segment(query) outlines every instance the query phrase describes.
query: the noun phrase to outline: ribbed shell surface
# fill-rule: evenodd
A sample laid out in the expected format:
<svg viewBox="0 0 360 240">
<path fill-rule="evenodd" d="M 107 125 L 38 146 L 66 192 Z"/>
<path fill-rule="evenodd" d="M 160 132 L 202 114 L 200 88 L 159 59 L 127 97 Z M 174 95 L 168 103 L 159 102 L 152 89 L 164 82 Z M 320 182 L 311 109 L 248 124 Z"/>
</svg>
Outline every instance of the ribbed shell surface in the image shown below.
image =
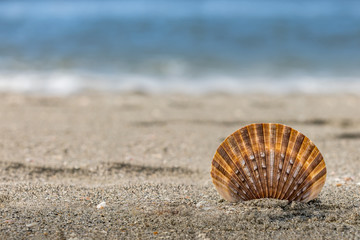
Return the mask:
<svg viewBox="0 0 360 240">
<path fill-rule="evenodd" d="M 285 125 L 272 123 L 265 123 L 261 124 L 252 124 L 244 127 L 238 130 L 226 138 L 217 149 L 212 162 L 211 174 L 214 185 L 222 197 L 231 202 L 263 198 L 268 198 L 285 199 L 291 201 L 307 202 L 317 197 L 325 182 L 326 176 L 326 167 L 322 156 L 318 149 L 313 142 L 301 133 Z"/>
</svg>

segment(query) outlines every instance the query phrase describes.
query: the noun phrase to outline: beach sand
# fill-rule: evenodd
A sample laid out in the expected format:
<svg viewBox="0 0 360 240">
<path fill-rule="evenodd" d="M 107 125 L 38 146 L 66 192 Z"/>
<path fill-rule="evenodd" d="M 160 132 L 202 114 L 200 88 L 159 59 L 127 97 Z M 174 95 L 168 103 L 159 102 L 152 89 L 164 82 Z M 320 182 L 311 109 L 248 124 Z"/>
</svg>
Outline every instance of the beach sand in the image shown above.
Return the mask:
<svg viewBox="0 0 360 240">
<path fill-rule="evenodd" d="M 163 239 L 360 239 L 360 95 L 306 95 L 302 94 L 282 95 L 245 94 L 233 95 L 221 94 L 191 95 L 149 94 L 138 93 L 116 94 L 88 93 L 65 97 L 34 96 L 17 94 L 0 94 L 0 185 L 0 239 Z M 295 128 L 313 140 L 324 156 L 328 172 L 325 186 L 317 199 L 306 204 L 268 199 L 257 200 L 233 204 L 222 200 L 211 182 L 210 168 L 213 155 L 224 138 L 241 127 L 254 122 L 279 122 Z M 106 206 L 98 210 L 97 205 L 106 201 Z"/>
</svg>

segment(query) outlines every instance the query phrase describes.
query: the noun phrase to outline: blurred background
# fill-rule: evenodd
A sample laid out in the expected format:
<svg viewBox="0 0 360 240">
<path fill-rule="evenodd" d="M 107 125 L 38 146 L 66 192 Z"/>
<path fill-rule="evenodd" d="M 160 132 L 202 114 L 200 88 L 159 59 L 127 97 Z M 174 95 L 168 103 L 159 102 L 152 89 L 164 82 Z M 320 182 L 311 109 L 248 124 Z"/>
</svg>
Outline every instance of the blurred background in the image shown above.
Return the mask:
<svg viewBox="0 0 360 240">
<path fill-rule="evenodd" d="M 0 91 L 32 92 L 50 94 L 66 94 L 87 90 L 203 93 L 208 92 L 264 92 L 277 93 L 300 92 L 312 93 L 345 92 L 358 92 L 360 88 L 360 1 L 322 0 L 300 1 L 290 0 L 257 0 L 241 1 L 219 0 L 128 0 L 116 1 L 84 0 L 66 1 L 12 0 L 0 2 Z"/>
</svg>

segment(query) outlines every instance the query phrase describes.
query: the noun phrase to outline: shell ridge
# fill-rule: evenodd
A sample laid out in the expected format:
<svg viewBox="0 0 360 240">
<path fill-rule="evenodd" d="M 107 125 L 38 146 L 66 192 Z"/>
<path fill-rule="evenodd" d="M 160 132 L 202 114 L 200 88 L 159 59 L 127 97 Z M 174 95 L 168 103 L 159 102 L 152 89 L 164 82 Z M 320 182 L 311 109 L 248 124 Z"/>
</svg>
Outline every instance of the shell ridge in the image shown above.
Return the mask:
<svg viewBox="0 0 360 240">
<path fill-rule="evenodd" d="M 244 179 L 240 179 L 241 181 L 241 183 L 240 183 L 243 188 L 242 190 L 245 190 L 249 195 L 249 197 L 253 198 L 257 198 L 256 192 L 257 192 L 256 188 L 253 187 L 252 184 L 248 184 L 246 183 L 249 178 L 249 177 L 241 166 L 239 161 L 235 164 L 237 165 L 239 169 L 239 173 L 241 173 L 241 177 Z M 232 149 L 228 149 L 232 152 L 233 152 Z M 245 161 L 243 158 L 242 161 Z"/>
<path fill-rule="evenodd" d="M 213 183 L 220 194 L 223 197 L 227 200 L 231 202 L 235 202 L 240 198 L 238 195 L 234 195 L 236 194 L 230 192 L 228 186 L 229 184 L 230 183 L 225 181 L 216 174 L 215 175 L 215 172 L 212 173 Z M 247 199 L 242 199 L 245 200 Z"/>
<path fill-rule="evenodd" d="M 259 142 L 258 147 L 259 145 L 259 159 L 260 167 L 259 165 L 260 173 L 261 178 L 262 176 L 262 181 L 264 184 L 265 191 L 264 196 L 264 197 L 268 197 L 269 194 L 268 183 L 267 179 L 268 181 L 266 158 L 265 139 L 264 128 L 265 124 L 257 124 L 256 134 L 258 142 Z"/>
<path fill-rule="evenodd" d="M 306 198 L 301 201 L 306 202 L 307 202 L 312 200 L 318 196 L 321 190 L 325 183 L 326 179 L 326 175 L 324 175 L 313 184 L 313 188 L 318 189 L 318 190 L 311 191 L 311 194 Z"/>
<path fill-rule="evenodd" d="M 310 195 L 312 191 L 315 195 L 317 192 L 317 188 L 316 187 L 318 183 L 318 180 L 325 176 L 326 178 L 326 169 L 321 167 L 320 163 L 318 166 L 320 169 L 316 174 L 315 172 L 315 176 L 313 176 L 309 175 L 307 179 L 306 184 L 300 189 L 303 190 L 300 195 L 295 198 L 295 200 L 301 201 L 306 199 L 305 195 L 310 192 Z M 315 185 L 315 189 L 314 187 Z M 304 189 L 305 187 L 305 191 Z M 308 179 L 309 178 L 311 179 Z"/>
<path fill-rule="evenodd" d="M 220 158 L 224 160 L 225 162 L 235 174 L 236 175 L 239 182 L 241 182 L 241 180 L 236 172 L 239 171 L 239 173 L 242 173 L 242 169 L 240 168 L 239 167 L 237 163 L 233 161 L 233 157 L 236 155 L 231 151 L 231 148 L 227 148 L 229 147 L 225 144 L 218 148 L 217 152 Z M 233 153 L 232 157 L 231 155 L 230 157 L 229 152 Z M 234 171 L 235 169 L 235 173 Z"/>
<path fill-rule="evenodd" d="M 297 193 L 298 195 L 299 190 L 302 187 L 303 183 L 313 168 L 311 165 L 315 160 L 318 156 L 319 152 L 317 148 L 315 146 L 314 148 L 309 156 L 304 163 L 302 167 L 301 172 L 296 182 L 296 187 L 295 191 L 291 194 L 290 194 L 289 198 L 292 199 Z"/>
<path fill-rule="evenodd" d="M 310 177 L 312 172 L 323 160 L 322 156 L 318 150 L 317 153 L 315 157 L 313 158 L 304 171 L 301 178 L 299 179 L 298 186 L 297 190 L 289 197 L 291 198 L 302 190 L 304 186 L 307 182 L 306 180 Z"/>
<path fill-rule="evenodd" d="M 304 193 L 303 197 L 300 200 L 300 201 L 305 202 L 311 201 L 313 199 L 320 193 L 321 189 L 325 183 L 326 178 L 326 170 L 323 169 L 322 171 L 325 171 L 325 173 L 320 176 L 317 180 L 312 183 Z M 305 195 L 309 194 L 308 195 L 308 196 Z"/>
<path fill-rule="evenodd" d="M 218 151 L 217 151 L 215 156 L 214 157 L 214 161 L 215 159 L 215 158 L 220 160 L 221 161 L 226 163 L 230 167 L 229 171 L 224 168 L 221 163 L 218 163 L 219 166 L 216 168 L 219 170 L 224 169 L 225 173 L 224 173 L 221 171 L 225 177 L 229 179 L 237 188 L 237 189 L 243 190 L 239 188 L 241 183 L 242 186 L 243 184 L 240 179 L 239 181 L 239 176 L 234 172 L 232 167 L 230 166 L 229 161 L 231 161 L 231 158 L 226 151 L 226 150 L 223 149 L 222 154 Z M 246 195 L 245 198 L 248 198 L 247 194 L 244 195 Z M 224 158 L 228 158 L 227 160 Z M 220 151 L 222 150 L 220 149 L 219 149 Z"/>
<path fill-rule="evenodd" d="M 264 150 L 264 161 L 263 163 L 266 167 L 264 171 L 264 175 L 266 174 L 265 178 L 267 190 L 266 196 L 267 198 L 271 196 L 270 176 L 270 163 L 269 165 L 270 159 L 271 139 L 271 124 L 264 124 L 266 123 L 262 124 L 262 129 L 264 137 L 263 136 L 264 146 L 263 144 Z"/>
<path fill-rule="evenodd" d="M 248 129 L 250 143 L 250 147 L 252 152 L 254 156 L 254 158 L 253 162 L 255 166 L 253 167 L 256 178 L 255 180 L 257 181 L 261 189 L 260 197 L 262 198 L 265 197 L 266 190 L 264 189 L 266 188 L 265 183 L 264 176 L 262 172 L 262 169 L 260 156 L 257 142 L 260 146 L 260 140 L 259 142 L 257 128 L 259 124 L 253 124 L 249 126 L 253 129 Z"/>
<path fill-rule="evenodd" d="M 233 202 L 235 202 L 235 200 L 233 200 L 232 196 L 229 195 L 228 191 L 225 191 L 227 188 L 226 184 L 225 184 L 218 180 L 213 178 L 213 183 L 216 189 L 220 194 L 222 197 L 228 201 Z"/>
<path fill-rule="evenodd" d="M 264 150 L 265 154 L 264 159 L 266 167 L 266 171 L 265 169 L 266 175 L 267 188 L 268 190 L 266 198 L 267 197 L 271 196 L 271 187 L 270 182 L 271 177 L 270 170 L 270 158 L 271 140 L 271 125 L 269 124 L 263 124 L 264 142 Z"/>
<path fill-rule="evenodd" d="M 250 172 L 249 168 L 246 166 L 246 162 L 241 150 L 240 150 L 239 151 L 240 146 L 235 135 L 236 134 L 237 135 L 241 134 L 239 132 L 235 132 L 235 133 L 229 136 L 229 141 L 233 140 L 232 145 L 237 146 L 234 148 L 228 148 L 228 150 L 234 155 L 237 160 L 235 164 L 239 169 L 239 173 L 241 173 L 243 179 L 240 180 L 243 182 L 245 181 L 246 178 L 247 182 L 251 181 L 250 180 L 250 175 L 249 177 Z M 245 190 L 249 193 L 251 197 L 256 198 L 257 198 L 257 191 L 256 187 L 251 184 L 243 183 L 241 184 L 243 185 Z M 239 150 L 236 155 L 235 150 Z M 242 164 L 241 166 L 240 161 L 241 159 Z"/>
<path fill-rule="evenodd" d="M 309 140 L 308 148 L 305 155 L 302 157 L 302 161 L 298 163 L 300 167 L 299 169 L 292 185 L 293 185 L 294 192 L 300 183 L 301 185 L 301 181 L 300 181 L 303 177 L 303 175 L 306 170 L 309 163 L 314 157 L 317 153 L 317 149 L 315 145 Z M 288 197 L 290 197 L 292 193 L 290 193 Z"/>
<path fill-rule="evenodd" d="M 239 130 L 234 133 L 234 138 L 237 145 L 240 149 L 240 154 L 242 158 L 242 172 L 243 170 L 247 183 L 248 181 L 247 188 L 252 191 L 251 192 L 254 197 L 254 199 L 257 198 L 259 198 L 258 191 L 255 185 L 254 184 L 250 184 L 251 174 L 251 172 L 247 166 L 249 164 L 246 164 L 248 160 L 246 155 L 244 155 L 245 148 L 242 144 L 241 134 L 240 130 Z"/>
<path fill-rule="evenodd" d="M 246 179 L 246 175 L 242 168 L 236 163 L 239 163 L 239 158 L 236 158 L 236 154 L 234 153 L 232 148 L 224 147 L 223 148 L 223 149 L 232 163 L 236 168 L 236 169 L 238 172 L 238 173 L 237 175 L 235 171 L 235 174 L 238 181 L 238 184 L 243 188 L 240 190 L 245 190 L 251 197 L 255 197 L 255 194 L 249 189 L 246 186 L 243 182 L 242 179 L 239 178 L 238 174 L 240 174 L 242 178 Z M 238 162 L 233 162 L 233 157 L 235 157 L 237 161 Z M 233 153 L 231 154 L 232 156 L 229 155 L 229 152 Z M 224 157 L 220 154 L 220 155 L 222 158 Z M 248 195 L 247 197 L 249 197 Z"/>
<path fill-rule="evenodd" d="M 216 171 L 223 176 L 227 178 L 226 179 L 231 181 L 231 177 L 229 172 L 217 161 L 214 158 L 213 162 L 214 166 L 217 166 L 212 169 L 212 173 L 214 171 Z"/>
<path fill-rule="evenodd" d="M 296 190 L 294 188 L 301 175 L 301 171 L 305 161 L 308 159 L 312 152 L 315 147 L 315 146 L 305 135 L 299 151 L 295 159 L 295 163 L 293 167 L 294 169 L 292 173 L 293 179 L 293 181 L 289 185 L 284 197 L 287 198 L 292 194 L 292 192 Z"/>
<path fill-rule="evenodd" d="M 273 184 L 274 186 L 273 180 L 275 159 L 275 154 L 276 136 L 276 131 L 277 127 L 276 124 L 270 124 L 270 148 L 269 146 L 270 152 L 270 166 L 269 173 L 270 173 L 268 177 L 270 180 L 270 192 L 269 197 L 273 196 L 274 189 Z"/>
<path fill-rule="evenodd" d="M 301 147 L 304 141 L 305 137 L 304 135 L 299 132 L 298 131 L 295 142 L 290 154 L 290 158 L 288 162 L 286 172 L 287 176 L 287 180 L 285 181 L 283 186 L 282 189 L 281 199 L 284 199 L 287 192 L 290 186 L 293 181 L 292 174 L 294 173 L 295 169 L 295 167 L 294 166 L 297 160 L 297 157 L 299 153 Z"/>
<path fill-rule="evenodd" d="M 290 162 L 292 155 L 296 142 L 299 132 L 291 128 L 290 129 L 290 133 L 289 138 L 286 149 L 285 154 L 283 165 L 280 177 L 279 189 L 277 198 L 282 199 L 283 191 L 285 189 L 283 189 L 286 183 L 289 178 L 289 174 L 291 166 Z"/>
<path fill-rule="evenodd" d="M 247 154 L 248 147 L 244 138 L 243 133 L 244 129 L 240 129 L 239 134 L 236 136 L 240 138 L 241 139 L 235 138 L 238 144 L 238 145 L 241 149 L 242 156 L 244 160 L 245 164 L 244 168 L 248 174 L 247 173 L 247 178 L 251 184 L 254 188 L 254 194 L 258 197 L 256 198 L 260 198 L 260 194 L 259 189 L 260 191 L 260 186 L 258 186 L 253 170 L 254 167 L 252 163 L 251 162 L 250 158 Z M 246 166 L 250 165 L 249 166 L 249 167 Z"/>
<path fill-rule="evenodd" d="M 285 168 L 284 169 L 284 165 L 286 158 L 286 151 L 288 147 L 290 140 L 291 130 L 289 127 L 285 126 L 284 129 L 281 147 L 280 157 L 280 161 L 278 167 L 279 172 L 278 173 L 278 180 L 279 180 L 277 185 L 276 194 L 275 198 L 279 198 L 279 197 L 281 193 L 280 191 L 282 186 L 283 173 Z"/>
<path fill-rule="evenodd" d="M 280 156 L 282 141 L 283 135 L 284 125 L 276 124 L 276 135 L 274 153 L 274 160 L 273 179 L 273 185 L 274 183 L 273 189 L 273 193 L 271 197 L 274 198 L 276 198 L 277 189 L 278 181 L 277 182 L 279 168 L 278 168 L 280 160 Z"/>
<path fill-rule="evenodd" d="M 212 170 L 213 170 L 211 174 L 212 174 L 213 178 L 217 179 L 218 181 L 221 180 L 222 180 L 221 182 L 229 184 L 231 184 L 231 186 L 230 188 L 233 194 L 235 194 L 240 197 L 242 195 L 238 194 L 242 192 L 237 191 L 236 188 L 237 188 L 235 183 L 233 182 L 234 180 L 232 174 L 230 173 L 218 163 L 219 164 L 217 168 L 213 168 Z M 223 180 L 223 178 L 219 178 L 219 174 L 220 175 L 224 176 L 227 180 L 228 181 Z M 217 171 L 217 174 L 215 174 L 215 171 Z M 241 198 L 245 199 L 244 197 Z M 234 195 L 233 197 L 235 197 Z"/>
<path fill-rule="evenodd" d="M 247 153 L 244 157 L 246 164 L 247 165 L 243 168 L 247 170 L 249 177 L 249 179 L 252 184 L 256 190 L 256 195 L 257 193 L 258 198 L 261 198 L 261 194 L 262 190 L 260 185 L 258 183 L 255 175 L 254 168 L 257 166 L 255 165 L 254 165 L 252 160 L 256 158 L 255 157 L 251 147 L 251 143 L 249 133 L 247 128 L 246 126 L 244 130 L 243 128 L 241 132 L 240 130 L 240 136 L 242 139 L 241 143 L 244 145 L 245 152 Z M 246 130 L 246 134 L 244 137 L 244 133 Z M 248 164 L 249 167 L 247 167 Z"/>
</svg>

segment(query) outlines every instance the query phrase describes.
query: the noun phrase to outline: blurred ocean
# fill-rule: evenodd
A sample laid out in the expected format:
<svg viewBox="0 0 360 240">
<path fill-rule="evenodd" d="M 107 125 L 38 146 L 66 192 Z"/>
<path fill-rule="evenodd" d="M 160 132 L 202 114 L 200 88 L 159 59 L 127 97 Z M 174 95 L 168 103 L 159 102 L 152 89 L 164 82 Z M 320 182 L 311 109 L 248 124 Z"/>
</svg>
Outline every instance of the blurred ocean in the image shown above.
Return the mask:
<svg viewBox="0 0 360 240">
<path fill-rule="evenodd" d="M 55 1 L 51 0 L 0 1 L 0 91 L 39 92 L 53 94 L 64 94 L 89 89 L 113 91 L 189 92 L 193 93 L 213 91 L 238 92 L 350 92 L 360 93 L 360 1 L 342 0 L 250 0 L 246 1 L 212 0 L 124 0 L 120 1 L 98 0 Z"/>
</svg>

